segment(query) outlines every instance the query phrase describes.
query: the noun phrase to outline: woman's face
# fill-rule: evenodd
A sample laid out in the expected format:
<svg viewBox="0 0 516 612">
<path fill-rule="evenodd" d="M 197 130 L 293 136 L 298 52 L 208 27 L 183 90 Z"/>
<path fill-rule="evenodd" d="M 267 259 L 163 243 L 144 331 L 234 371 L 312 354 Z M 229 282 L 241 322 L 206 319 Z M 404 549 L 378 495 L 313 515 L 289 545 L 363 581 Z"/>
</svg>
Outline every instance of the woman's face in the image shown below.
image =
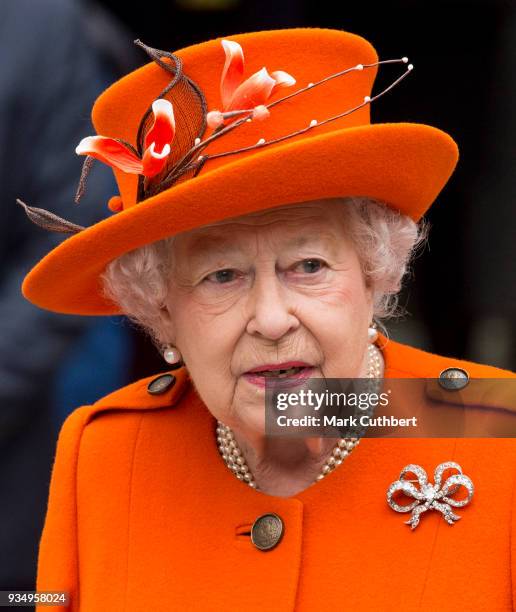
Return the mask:
<svg viewBox="0 0 516 612">
<path fill-rule="evenodd" d="M 170 314 L 171 342 L 179 348 L 198 393 L 213 415 L 232 428 L 264 432 L 264 388 L 250 382 L 243 374 L 257 366 L 301 360 L 314 366 L 312 377 L 351 378 L 361 376 L 367 344 L 367 330 L 373 314 L 370 290 L 365 285 L 358 257 L 353 244 L 347 237 L 339 200 L 318 200 L 254 213 L 212 226 L 178 234 L 173 246 L 174 264 L 167 307 Z"/>
</svg>

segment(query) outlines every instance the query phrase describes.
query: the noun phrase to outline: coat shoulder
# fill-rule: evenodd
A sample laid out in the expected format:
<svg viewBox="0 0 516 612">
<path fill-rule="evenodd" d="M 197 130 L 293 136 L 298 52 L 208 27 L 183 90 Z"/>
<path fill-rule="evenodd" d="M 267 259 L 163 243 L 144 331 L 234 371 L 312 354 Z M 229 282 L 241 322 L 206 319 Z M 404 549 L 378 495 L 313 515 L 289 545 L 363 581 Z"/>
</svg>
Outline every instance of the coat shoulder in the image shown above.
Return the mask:
<svg viewBox="0 0 516 612">
<path fill-rule="evenodd" d="M 406 344 L 397 342 L 382 335 L 378 344 L 383 351 L 388 372 L 393 377 L 404 374 L 417 378 L 439 378 L 442 372 L 449 368 L 459 368 L 465 370 L 470 378 L 516 378 L 516 372 L 495 366 L 462 359 L 456 357 L 437 354 Z"/>
<path fill-rule="evenodd" d="M 383 351 L 386 369 L 385 378 L 400 379 L 408 378 L 419 379 L 426 398 L 435 402 L 458 405 L 464 408 L 501 409 L 516 416 L 516 373 L 503 368 L 433 353 L 382 336 L 379 345 Z M 457 385 L 451 383 L 454 372 L 446 373 L 450 369 L 459 369 L 466 373 L 460 376 L 462 382 Z"/>
<path fill-rule="evenodd" d="M 78 408 L 75 412 L 81 412 L 83 425 L 87 423 L 103 413 L 114 411 L 137 412 L 143 410 L 150 410 L 171 407 L 179 402 L 185 390 L 189 385 L 189 378 L 186 366 L 182 367 L 143 378 L 118 389 L 102 397 L 92 404 Z"/>
</svg>

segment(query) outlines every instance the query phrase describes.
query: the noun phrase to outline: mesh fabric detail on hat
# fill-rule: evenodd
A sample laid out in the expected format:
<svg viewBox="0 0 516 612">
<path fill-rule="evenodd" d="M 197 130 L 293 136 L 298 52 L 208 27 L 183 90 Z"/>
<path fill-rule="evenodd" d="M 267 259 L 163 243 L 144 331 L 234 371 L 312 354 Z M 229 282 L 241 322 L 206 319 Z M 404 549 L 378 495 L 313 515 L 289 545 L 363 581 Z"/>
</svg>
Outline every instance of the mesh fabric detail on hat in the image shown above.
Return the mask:
<svg viewBox="0 0 516 612">
<path fill-rule="evenodd" d="M 194 145 L 196 138 L 202 138 L 207 126 L 206 118 L 207 106 L 205 98 L 198 85 L 185 75 L 182 69 L 182 60 L 173 53 L 149 47 L 137 39 L 135 42 L 141 46 L 156 63 L 173 75 L 173 79 L 157 97 L 165 99 L 172 103 L 177 120 L 177 126 L 173 144 L 165 166 L 159 174 L 150 178 L 139 174 L 137 202 L 146 199 L 168 188 L 175 183 L 191 178 L 199 172 L 206 159 L 202 159 L 192 162 L 192 157 L 197 157 L 199 153 L 194 151 L 191 155 L 187 155 Z M 152 126 L 153 121 L 152 106 L 149 107 L 140 124 L 137 137 L 138 154 L 143 155 L 145 136 Z M 172 61 L 163 61 L 167 59 Z"/>
</svg>

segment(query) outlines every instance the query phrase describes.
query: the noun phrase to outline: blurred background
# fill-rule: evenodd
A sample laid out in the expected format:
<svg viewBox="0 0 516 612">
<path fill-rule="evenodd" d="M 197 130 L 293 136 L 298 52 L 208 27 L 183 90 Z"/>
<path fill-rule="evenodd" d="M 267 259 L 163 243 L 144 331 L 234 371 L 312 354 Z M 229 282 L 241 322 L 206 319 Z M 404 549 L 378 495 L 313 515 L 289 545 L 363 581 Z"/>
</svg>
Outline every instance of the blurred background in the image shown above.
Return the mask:
<svg viewBox="0 0 516 612">
<path fill-rule="evenodd" d="M 43 524 L 56 440 L 62 422 L 71 411 L 137 379 L 168 369 L 147 338 L 123 317 L 79 317 L 42 311 L 24 299 L 19 288 L 25 275 L 41 257 L 66 237 L 42 230 L 27 219 L 16 198 L 87 226 L 111 214 L 105 203 L 118 192 L 110 167 L 94 163 L 85 195 L 77 207 L 73 202 L 84 160 L 73 152 L 81 138 L 94 134 L 89 115 L 95 98 L 112 82 L 150 60 L 132 41 L 137 37 L 149 46 L 172 51 L 207 39 L 256 30 L 303 26 L 336 28 L 359 34 L 372 42 L 381 59 L 408 56 L 416 69 L 405 82 L 371 106 L 371 122 L 416 122 L 432 124 L 450 133 L 459 145 L 461 158 L 454 174 L 426 216 L 431 226 L 429 247 L 417 257 L 400 299 L 408 314 L 387 325 L 391 338 L 432 352 L 515 370 L 515 190 L 512 164 L 515 135 L 515 3 L 503 0 L 464 0 L 355 3 L 314 0 L 156 0 L 151 4 L 69 0 L 4 0 L 0 5 L 0 160 L 3 222 L 0 227 L 0 590 L 33 590 L 35 583 L 38 543 Z M 372 94 L 391 83 L 393 73 L 380 68 Z"/>
</svg>

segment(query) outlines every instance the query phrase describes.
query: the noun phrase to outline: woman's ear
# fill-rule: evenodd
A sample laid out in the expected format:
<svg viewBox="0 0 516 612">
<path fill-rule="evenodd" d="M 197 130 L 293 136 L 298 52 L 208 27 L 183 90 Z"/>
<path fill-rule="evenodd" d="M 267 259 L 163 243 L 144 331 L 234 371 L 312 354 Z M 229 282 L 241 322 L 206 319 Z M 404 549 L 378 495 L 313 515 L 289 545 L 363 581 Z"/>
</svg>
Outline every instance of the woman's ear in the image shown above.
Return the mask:
<svg viewBox="0 0 516 612">
<path fill-rule="evenodd" d="M 364 281 L 365 291 L 367 298 L 368 305 L 371 309 L 371 311 L 373 310 L 374 306 L 373 302 L 374 298 L 374 285 L 370 278 L 366 277 Z"/>
<path fill-rule="evenodd" d="M 171 316 L 170 318 L 170 313 L 167 307 L 165 306 L 161 306 L 159 310 L 160 318 L 161 316 L 162 321 L 168 325 L 170 322 Z"/>
<path fill-rule="evenodd" d="M 171 314 L 167 306 L 161 306 L 160 309 L 160 314 L 162 318 L 162 321 L 167 330 L 167 335 L 171 340 L 175 335 L 175 328 L 172 319 Z"/>
<path fill-rule="evenodd" d="M 367 293 L 367 299 L 368 317 L 368 321 L 372 323 L 375 312 L 374 303 L 374 290 L 372 286 L 371 286 L 366 289 Z"/>
</svg>

